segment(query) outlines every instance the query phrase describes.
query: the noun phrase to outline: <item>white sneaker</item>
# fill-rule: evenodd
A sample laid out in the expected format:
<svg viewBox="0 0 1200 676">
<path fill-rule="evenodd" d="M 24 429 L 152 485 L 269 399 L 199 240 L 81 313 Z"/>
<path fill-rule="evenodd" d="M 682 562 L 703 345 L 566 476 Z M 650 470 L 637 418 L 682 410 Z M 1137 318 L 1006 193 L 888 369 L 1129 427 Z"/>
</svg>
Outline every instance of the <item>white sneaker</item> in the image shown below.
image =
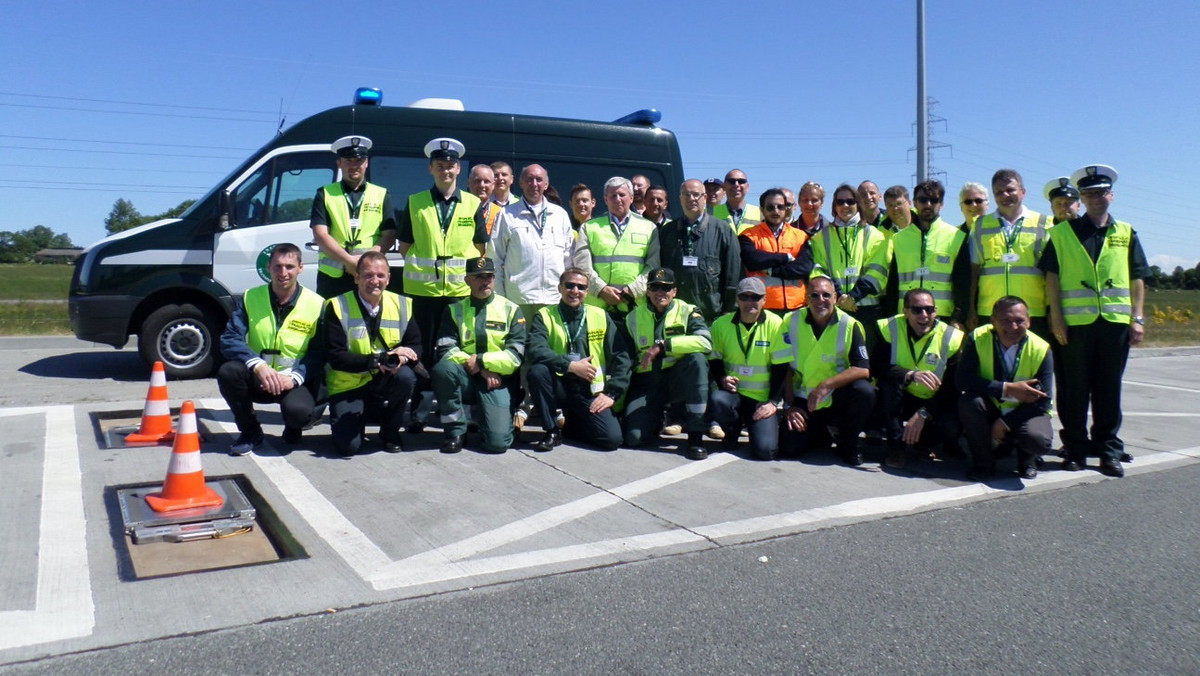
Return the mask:
<svg viewBox="0 0 1200 676">
<path fill-rule="evenodd" d="M 529 413 L 523 409 L 518 409 L 514 415 L 513 426 L 515 431 L 520 432 L 522 429 L 529 416 Z"/>
<path fill-rule="evenodd" d="M 669 436 L 680 435 L 683 431 L 682 425 L 677 423 L 666 424 L 662 429 L 662 434 Z"/>
<path fill-rule="evenodd" d="M 723 440 L 726 436 L 724 431 L 719 424 L 714 422 L 711 425 L 707 433 L 708 437 L 715 440 Z"/>
</svg>

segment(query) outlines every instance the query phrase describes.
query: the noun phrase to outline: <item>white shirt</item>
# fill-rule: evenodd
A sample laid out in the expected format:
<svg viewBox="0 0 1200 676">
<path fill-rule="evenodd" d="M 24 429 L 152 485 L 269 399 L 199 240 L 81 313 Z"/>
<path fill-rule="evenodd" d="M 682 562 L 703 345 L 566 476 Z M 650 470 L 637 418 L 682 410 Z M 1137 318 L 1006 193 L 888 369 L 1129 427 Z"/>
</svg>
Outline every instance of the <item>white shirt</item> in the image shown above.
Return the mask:
<svg viewBox="0 0 1200 676">
<path fill-rule="evenodd" d="M 568 265 L 574 240 L 574 235 L 568 211 L 543 199 L 540 205 L 529 205 L 523 200 L 507 206 L 498 216 L 488 246 L 489 256 L 495 260 L 497 268 L 496 293 L 515 303 L 523 305 L 536 304 L 548 305 L 558 303 L 560 296 L 558 289 L 559 277 Z M 544 225 L 539 235 L 538 226 L 543 223 L 544 212 Z"/>
</svg>

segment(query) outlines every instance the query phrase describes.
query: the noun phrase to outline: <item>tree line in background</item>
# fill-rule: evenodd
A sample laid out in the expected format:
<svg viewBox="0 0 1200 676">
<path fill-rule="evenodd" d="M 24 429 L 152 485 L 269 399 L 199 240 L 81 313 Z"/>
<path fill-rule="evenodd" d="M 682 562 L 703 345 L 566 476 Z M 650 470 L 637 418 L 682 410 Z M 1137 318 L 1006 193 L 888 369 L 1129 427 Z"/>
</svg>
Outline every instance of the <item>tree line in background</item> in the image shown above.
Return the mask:
<svg viewBox="0 0 1200 676">
<path fill-rule="evenodd" d="M 0 263 L 23 263 L 34 262 L 36 253 L 44 249 L 68 249 L 76 247 L 66 233 L 55 233 L 50 227 L 39 225 L 32 228 L 20 231 L 0 231 Z M 104 221 L 106 233 L 110 235 L 161 219 L 177 217 L 193 204 L 195 200 L 187 200 L 162 213 L 153 215 L 142 215 L 130 201 L 122 198 L 117 200 Z M 63 262 L 63 258 L 47 260 L 43 262 Z"/>
<path fill-rule="evenodd" d="M 1148 288 L 1164 290 L 1195 290 L 1200 289 L 1200 262 L 1193 269 L 1185 269 L 1181 266 L 1177 266 L 1171 274 L 1167 274 L 1158 266 L 1151 266 L 1151 276 L 1145 281 Z"/>
</svg>

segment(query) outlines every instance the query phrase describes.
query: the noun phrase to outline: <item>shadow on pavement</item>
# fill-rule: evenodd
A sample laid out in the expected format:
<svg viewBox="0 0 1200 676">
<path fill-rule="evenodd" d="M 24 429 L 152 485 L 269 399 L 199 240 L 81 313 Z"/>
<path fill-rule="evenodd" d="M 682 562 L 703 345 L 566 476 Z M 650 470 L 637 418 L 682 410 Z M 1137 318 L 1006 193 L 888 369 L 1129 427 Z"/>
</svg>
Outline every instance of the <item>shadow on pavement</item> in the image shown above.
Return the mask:
<svg viewBox="0 0 1200 676">
<path fill-rule="evenodd" d="M 114 351 L 110 353 L 93 351 L 61 354 L 36 360 L 18 369 L 21 373 L 42 377 L 99 380 L 109 380 L 124 382 L 146 381 L 151 373 L 136 351 Z"/>
</svg>

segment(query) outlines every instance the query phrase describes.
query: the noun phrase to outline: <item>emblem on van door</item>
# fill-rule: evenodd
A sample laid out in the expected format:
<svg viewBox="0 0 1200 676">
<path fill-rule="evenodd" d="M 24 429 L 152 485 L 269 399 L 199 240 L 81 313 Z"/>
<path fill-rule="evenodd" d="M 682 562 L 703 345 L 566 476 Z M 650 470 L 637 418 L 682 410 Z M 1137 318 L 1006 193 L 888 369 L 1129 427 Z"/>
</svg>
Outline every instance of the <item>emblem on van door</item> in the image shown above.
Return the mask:
<svg viewBox="0 0 1200 676">
<path fill-rule="evenodd" d="M 256 260 L 256 270 L 260 278 L 265 282 L 270 282 L 271 278 L 269 270 L 269 263 L 272 250 L 278 245 L 272 244 L 264 248 L 259 254 Z"/>
</svg>

